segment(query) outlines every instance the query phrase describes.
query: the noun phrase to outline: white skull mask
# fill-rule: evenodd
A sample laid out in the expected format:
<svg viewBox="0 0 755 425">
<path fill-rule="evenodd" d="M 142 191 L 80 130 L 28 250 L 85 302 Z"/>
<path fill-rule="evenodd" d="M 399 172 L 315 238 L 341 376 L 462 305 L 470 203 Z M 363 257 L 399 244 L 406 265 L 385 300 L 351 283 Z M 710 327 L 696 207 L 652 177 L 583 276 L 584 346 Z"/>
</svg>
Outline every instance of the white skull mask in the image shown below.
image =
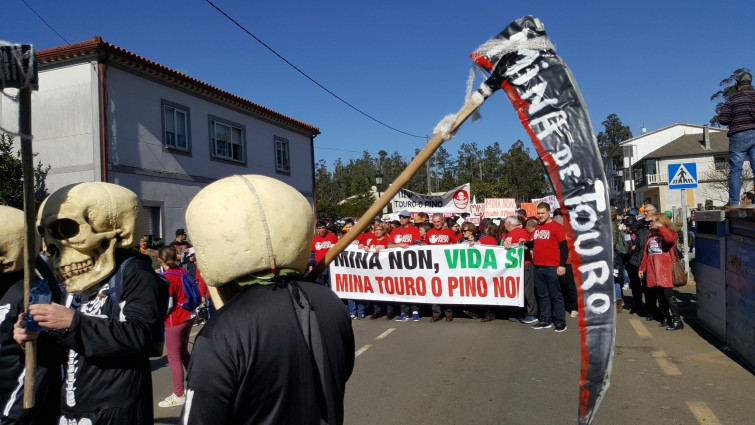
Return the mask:
<svg viewBox="0 0 755 425">
<path fill-rule="evenodd" d="M 43 247 L 50 259 L 57 278 L 60 282 L 64 283 L 69 293 L 80 292 L 102 282 L 115 268 L 115 249 L 131 249 L 142 234 L 141 209 L 137 196 L 131 191 L 115 184 L 96 182 L 90 182 L 71 185 L 61 188 L 47 198 L 40 208 L 38 224 L 43 240 Z"/>
<path fill-rule="evenodd" d="M 312 207 L 303 195 L 294 188 L 276 179 L 259 175 L 236 175 L 219 180 L 202 189 L 187 206 L 186 223 L 196 254 L 197 264 L 206 283 L 212 287 L 220 287 L 233 280 L 257 272 L 274 269 L 290 269 L 301 272 L 305 269 L 311 248 L 313 217 Z"/>
<path fill-rule="evenodd" d="M 0 206 L 0 273 L 7 273 L 21 270 L 25 267 L 24 260 L 25 229 L 24 222 L 24 211 L 7 206 Z M 39 250 L 39 239 L 37 236 L 36 241 L 35 252 Z"/>
</svg>

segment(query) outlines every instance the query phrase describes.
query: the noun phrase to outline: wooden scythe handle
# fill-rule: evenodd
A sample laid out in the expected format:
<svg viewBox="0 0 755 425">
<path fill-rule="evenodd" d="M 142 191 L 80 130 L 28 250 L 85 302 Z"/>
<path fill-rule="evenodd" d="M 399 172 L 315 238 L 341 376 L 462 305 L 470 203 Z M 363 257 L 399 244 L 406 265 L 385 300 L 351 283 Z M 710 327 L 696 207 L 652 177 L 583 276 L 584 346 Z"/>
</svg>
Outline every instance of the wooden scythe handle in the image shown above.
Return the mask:
<svg viewBox="0 0 755 425">
<path fill-rule="evenodd" d="M 308 275 L 308 279 L 313 280 L 319 276 L 333 259 L 345 249 L 368 225 L 373 217 L 374 219 L 391 200 L 409 181 L 422 165 L 426 163 L 441 145 L 444 141 L 442 134 L 435 134 L 432 138 L 406 168 L 386 190 L 380 198 L 366 211 L 349 232 L 345 233 L 337 243 L 327 252 L 325 256 L 312 270 Z M 453 135 L 469 116 L 482 106 L 470 98 L 455 116 L 455 120 L 448 132 Z"/>
</svg>

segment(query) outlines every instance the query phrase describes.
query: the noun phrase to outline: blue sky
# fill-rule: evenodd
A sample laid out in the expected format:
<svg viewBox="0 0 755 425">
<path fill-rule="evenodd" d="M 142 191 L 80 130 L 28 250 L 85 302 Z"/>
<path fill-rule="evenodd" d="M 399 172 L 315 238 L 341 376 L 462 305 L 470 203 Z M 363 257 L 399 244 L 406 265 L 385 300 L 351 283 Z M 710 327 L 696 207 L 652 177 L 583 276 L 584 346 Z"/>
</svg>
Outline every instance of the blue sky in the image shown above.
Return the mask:
<svg viewBox="0 0 755 425">
<path fill-rule="evenodd" d="M 706 124 L 714 112 L 710 95 L 719 89 L 718 83 L 738 67 L 755 68 L 755 1 L 664 0 L 615 2 L 515 1 L 466 2 L 439 0 L 387 1 L 267 1 L 214 0 L 215 4 L 291 62 L 333 92 L 380 121 L 413 135 L 427 136 L 444 116 L 462 107 L 472 51 L 516 19 L 529 13 L 541 19 L 558 53 L 571 68 L 583 94 L 596 132 L 602 130 L 601 122 L 613 112 L 638 136 L 643 125 L 650 131 L 675 122 Z M 361 151 L 397 151 L 408 159 L 426 140 L 392 131 L 359 114 L 314 85 L 226 19 L 203 0 L 131 0 L 126 2 L 25 0 L 70 44 L 90 39 L 96 34 L 116 45 L 272 109 L 319 127 L 322 133 L 315 140 L 315 160 L 324 159 L 329 166 L 339 157 L 345 161 L 362 156 Z M 481 148 L 497 141 L 506 149 L 519 138 L 532 147 L 507 98 L 499 91 L 482 106 L 482 121 L 468 121 L 445 147 L 454 155 L 462 142 L 476 142 Z M 3 0 L 0 39 L 17 43 L 30 43 L 41 49 L 67 44 L 20 0 Z"/>
</svg>

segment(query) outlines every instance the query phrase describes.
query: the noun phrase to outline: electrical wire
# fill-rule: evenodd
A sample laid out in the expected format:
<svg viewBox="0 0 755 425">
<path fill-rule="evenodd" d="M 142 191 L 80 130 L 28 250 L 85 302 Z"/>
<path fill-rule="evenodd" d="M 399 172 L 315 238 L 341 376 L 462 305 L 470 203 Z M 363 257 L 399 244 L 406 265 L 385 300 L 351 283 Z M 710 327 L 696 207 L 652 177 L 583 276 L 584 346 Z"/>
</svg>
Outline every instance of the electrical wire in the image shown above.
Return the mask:
<svg viewBox="0 0 755 425">
<path fill-rule="evenodd" d="M 425 138 L 425 136 L 416 135 L 401 130 L 391 126 L 377 119 L 350 103 L 327 88 L 303 71 L 253 34 L 242 25 L 217 6 L 211 0 L 204 0 L 243 31 L 291 67 L 313 83 L 335 98 L 362 115 L 375 122 L 383 126 L 402 134 L 417 138 Z"/>
<path fill-rule="evenodd" d="M 21 0 L 36 16 L 63 40 L 66 44 L 70 45 L 71 43 L 67 40 L 54 28 L 38 13 L 24 0 Z"/>
</svg>

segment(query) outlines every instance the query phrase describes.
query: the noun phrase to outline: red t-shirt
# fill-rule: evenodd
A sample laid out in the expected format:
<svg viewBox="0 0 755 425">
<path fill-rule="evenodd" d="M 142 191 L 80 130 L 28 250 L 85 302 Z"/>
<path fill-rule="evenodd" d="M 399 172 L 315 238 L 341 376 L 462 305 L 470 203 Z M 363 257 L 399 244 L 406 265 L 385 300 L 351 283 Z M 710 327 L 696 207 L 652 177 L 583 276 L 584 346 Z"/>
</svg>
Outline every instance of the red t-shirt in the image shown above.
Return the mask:
<svg viewBox="0 0 755 425">
<path fill-rule="evenodd" d="M 388 247 L 388 242 L 390 241 L 390 237 L 386 234 L 384 234 L 382 238 L 378 239 L 375 235 L 369 240 L 367 244 L 363 244 L 365 245 L 369 248 L 382 247 L 380 248 L 384 249 Z"/>
<path fill-rule="evenodd" d="M 440 245 L 451 244 L 456 243 L 457 237 L 455 233 L 451 229 L 447 228 L 443 228 L 438 230 L 433 227 L 427 231 L 425 239 L 425 243 L 429 245 Z"/>
<path fill-rule="evenodd" d="M 531 238 L 531 235 L 527 231 L 519 227 L 515 227 L 512 231 L 508 233 L 506 237 L 502 243 L 508 242 L 511 244 L 516 244 L 522 239 L 528 242 Z M 526 250 L 524 259 L 526 264 L 532 263 L 532 256 L 530 250 Z"/>
<path fill-rule="evenodd" d="M 363 233 L 358 236 L 355 240 L 357 241 L 359 245 L 369 246 L 370 241 L 374 239 L 376 237 L 374 233 L 370 231 L 369 232 Z"/>
<path fill-rule="evenodd" d="M 394 244 L 400 244 L 405 243 L 411 245 L 415 243 L 415 241 L 420 241 L 422 240 L 420 235 L 418 229 L 410 225 L 405 228 L 397 227 L 391 232 L 390 239 Z"/>
<path fill-rule="evenodd" d="M 179 306 L 188 300 L 183 289 L 182 277 L 180 275 L 189 273 L 181 267 L 167 269 L 162 275 L 169 281 L 169 293 L 172 303 L 165 320 L 165 327 L 172 327 L 180 324 L 190 319 L 193 313 Z"/>
<path fill-rule="evenodd" d="M 536 266 L 548 266 L 552 267 L 559 266 L 560 262 L 560 254 L 558 243 L 566 240 L 564 227 L 560 224 L 554 221 L 543 224 L 538 224 L 532 236 L 534 241 L 533 256 L 533 261 Z"/>
<path fill-rule="evenodd" d="M 318 234 L 315 234 L 312 243 L 311 251 L 314 251 L 314 260 L 317 264 L 323 259 L 326 254 L 338 241 L 336 236 L 329 232 L 323 237 Z"/>
<path fill-rule="evenodd" d="M 497 239 L 491 236 L 484 236 L 479 239 L 478 243 L 485 245 L 498 245 L 498 243 Z"/>
</svg>

